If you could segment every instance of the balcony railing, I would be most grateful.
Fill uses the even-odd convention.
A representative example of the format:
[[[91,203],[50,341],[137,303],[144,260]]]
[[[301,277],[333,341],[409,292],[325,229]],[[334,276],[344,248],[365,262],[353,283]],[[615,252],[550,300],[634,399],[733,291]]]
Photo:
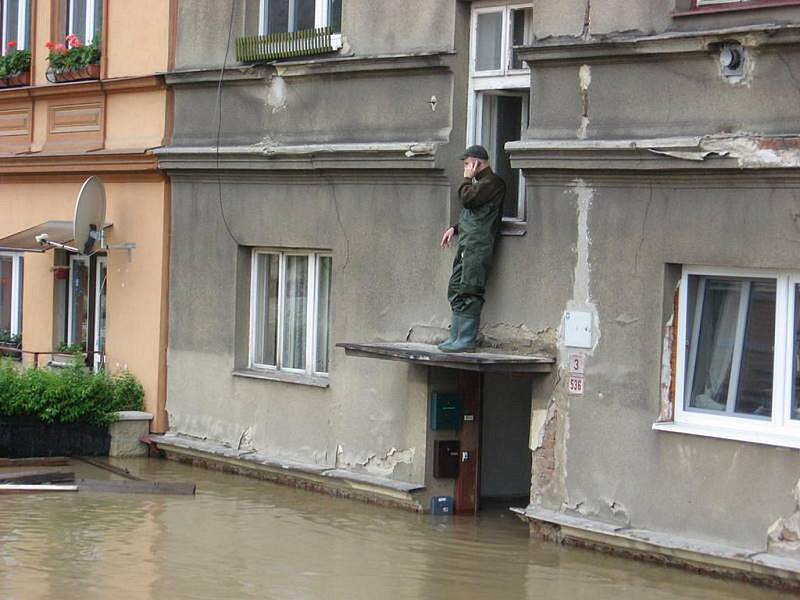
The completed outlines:
[[[236,40],[236,52],[237,60],[241,62],[260,62],[283,58],[290,58],[322,54],[336,51],[342,47],[341,34],[334,33],[330,27],[290,32],[285,32],[265,35],[241,37]]]

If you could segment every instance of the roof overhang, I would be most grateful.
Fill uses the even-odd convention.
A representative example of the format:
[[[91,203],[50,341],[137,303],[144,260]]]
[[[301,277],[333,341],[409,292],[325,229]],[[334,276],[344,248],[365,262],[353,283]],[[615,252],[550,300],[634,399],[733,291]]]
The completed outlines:
[[[439,350],[433,345],[414,343],[359,343],[343,342],[336,345],[346,350],[347,355],[387,360],[402,361],[429,366],[483,372],[514,373],[550,373],[555,363],[555,357],[543,354],[527,355],[506,354],[494,352],[446,353]]]
[[[73,240],[73,221],[47,221],[20,231],[0,239],[0,250],[23,252],[32,252],[43,253],[53,246],[37,242],[36,237],[47,233],[48,241],[60,244],[66,244]]]

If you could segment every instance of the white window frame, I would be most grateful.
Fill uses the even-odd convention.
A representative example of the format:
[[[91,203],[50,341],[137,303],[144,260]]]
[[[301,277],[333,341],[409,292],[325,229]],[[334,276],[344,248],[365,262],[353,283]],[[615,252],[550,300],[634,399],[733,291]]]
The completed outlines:
[[[327,27],[330,21],[329,8],[329,0],[315,0],[315,28]],[[268,19],[265,18],[270,0],[259,0],[259,17],[258,21],[259,29],[259,35],[267,35],[267,23]],[[296,0],[289,0],[289,8],[288,21],[291,33],[296,30],[290,28],[294,27],[295,20]]]
[[[86,0],[85,33],[85,39],[80,41],[86,45],[93,43],[95,32],[95,16],[97,4],[102,2],[102,0]],[[68,2],[68,33],[74,33],[75,29],[74,0]]]
[[[28,13],[30,9],[30,0],[19,0],[18,16],[17,21],[17,35],[16,39],[17,43],[16,50],[23,50],[28,48],[29,41],[28,20]],[[8,42],[10,41],[6,36],[8,20],[8,4],[10,0],[1,0],[0,5],[0,10],[2,13],[2,29],[0,32],[0,42],[2,45],[0,52],[4,55],[8,53]]]
[[[780,446],[800,448],[800,419],[791,419],[791,411],[793,387],[792,382],[794,353],[793,349],[795,286],[800,284],[800,273],[787,271],[697,266],[684,266],[679,291],[678,329],[675,378],[674,423],[655,423],[654,429]],[[693,333],[687,330],[687,312],[690,304],[688,279],[693,276],[728,277],[775,280],[776,286],[776,303],[773,372],[772,415],[768,420],[729,412],[723,413],[686,408],[686,390],[690,389],[692,374],[692,358],[695,348],[689,348]],[[694,327],[698,327],[699,306],[695,305]],[[738,377],[735,360],[730,378]]]
[[[473,3],[470,29],[471,33],[469,59],[469,78],[466,146],[482,143],[483,96],[487,94],[518,94],[524,96],[523,109],[527,114],[529,109],[531,80],[529,68],[511,69],[512,49],[510,42],[512,23],[511,14],[513,10],[532,8],[534,3],[509,3],[492,1],[483,3]],[[477,71],[477,37],[478,15],[493,12],[503,12],[500,70]],[[517,213],[516,217],[504,217],[503,222],[524,224],[527,220],[526,181],[520,169],[520,186]],[[523,119],[523,126],[528,120]]]
[[[248,364],[250,369],[271,372],[281,372],[328,378],[329,371],[316,371],[317,337],[317,320],[319,297],[318,275],[321,258],[332,258],[332,253],[323,251],[267,248],[254,248],[251,257],[249,339]],[[286,279],[286,259],[290,256],[302,256],[308,258],[308,300],[306,308],[306,341],[305,370],[281,366],[284,340],[284,302]],[[278,255],[279,260],[276,361],[275,365],[264,364],[255,362],[256,348],[257,299],[258,263],[258,255]],[[328,325],[330,331],[330,321]]]
[[[2,251],[0,256],[12,258],[11,289],[11,328],[10,332],[13,336],[22,334],[21,310],[23,298],[23,291],[20,279],[20,273],[23,268],[23,255],[18,253]]]

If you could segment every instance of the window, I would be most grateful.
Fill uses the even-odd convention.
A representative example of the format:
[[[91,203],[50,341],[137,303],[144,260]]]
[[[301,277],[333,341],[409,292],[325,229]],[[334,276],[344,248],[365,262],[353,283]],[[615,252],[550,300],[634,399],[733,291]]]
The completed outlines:
[[[298,373],[326,375],[329,367],[331,282],[331,255],[319,253],[257,249],[252,253],[250,332],[250,367],[254,369],[277,370]]]
[[[694,426],[696,433],[781,445],[800,445],[800,273],[725,270],[685,267],[681,281],[677,365],[675,423]]]
[[[22,312],[23,278],[24,272],[22,255],[7,253],[0,253],[0,333],[6,333],[16,336],[22,333]]]
[[[85,352],[88,337],[89,317],[89,261],[87,257],[70,256],[70,263],[67,320],[67,334],[66,343],[72,346],[79,345]]]
[[[519,170],[511,168],[509,157],[504,149],[507,142],[518,141],[527,127],[530,79],[527,67],[514,56],[513,47],[531,43],[533,10],[530,4],[490,5],[475,3],[472,14],[472,39],[470,57],[469,120],[467,145],[480,144],[487,148],[493,170],[506,181],[507,193],[503,213],[505,224],[526,221],[525,185],[524,178]]]
[[[102,30],[102,0],[68,0],[67,11],[67,32],[75,35],[85,44],[91,44]]]
[[[95,281],[94,316],[94,345],[93,365],[95,372],[105,367],[106,330],[106,296],[108,268],[107,267],[107,257],[103,256],[97,258],[96,266]]]
[[[726,11],[743,10],[800,4],[800,0],[677,0],[675,16],[688,16],[694,13],[705,13]]]
[[[260,0],[259,13],[259,35],[265,35],[282,32],[292,32],[330,26],[335,31],[341,31],[341,0]]]
[[[29,49],[30,45],[29,35],[30,27],[30,0],[0,0],[0,15],[2,18],[2,29],[1,34],[2,42],[2,54],[9,52],[9,43],[15,43],[18,50]]]

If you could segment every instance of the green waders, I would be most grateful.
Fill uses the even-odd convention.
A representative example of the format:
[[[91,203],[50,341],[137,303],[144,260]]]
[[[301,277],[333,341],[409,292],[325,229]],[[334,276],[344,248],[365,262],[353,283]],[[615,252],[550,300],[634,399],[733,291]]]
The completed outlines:
[[[458,190],[463,206],[457,227],[459,242],[448,287],[448,298],[453,314],[450,339],[438,347],[442,350],[450,352],[469,351],[475,348],[480,316],[483,307],[486,286],[502,218],[502,207],[505,194],[505,183],[489,169],[478,174],[474,182],[466,178]]]

